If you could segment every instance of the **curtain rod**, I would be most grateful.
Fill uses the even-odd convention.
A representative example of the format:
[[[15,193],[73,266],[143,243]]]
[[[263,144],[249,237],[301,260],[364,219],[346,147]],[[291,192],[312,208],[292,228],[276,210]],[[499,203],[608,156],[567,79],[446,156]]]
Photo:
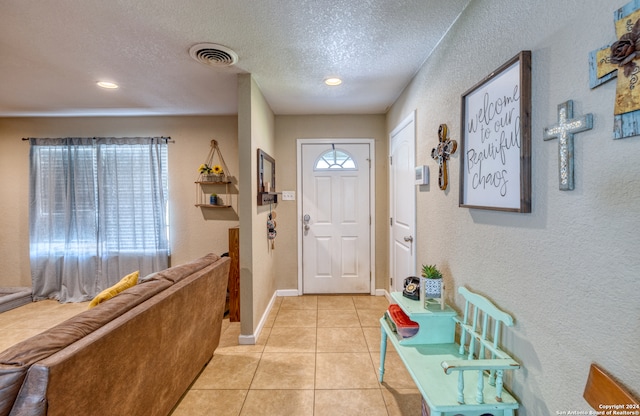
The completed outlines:
[[[166,137],[162,136],[163,137],[159,137],[159,139],[165,140],[166,143],[175,143],[175,140],[172,140],[170,136]],[[32,138],[23,138],[20,140],[24,141],[28,141]],[[133,139],[129,137],[119,137],[121,138],[116,138],[119,139]],[[99,137],[93,137],[94,141],[96,139],[99,139]]]

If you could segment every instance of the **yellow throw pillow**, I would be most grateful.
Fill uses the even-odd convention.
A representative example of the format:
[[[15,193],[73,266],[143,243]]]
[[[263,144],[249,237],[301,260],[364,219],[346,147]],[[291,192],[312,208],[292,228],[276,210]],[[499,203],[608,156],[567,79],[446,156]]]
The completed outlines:
[[[121,292],[127,289],[136,285],[138,281],[139,275],[139,271],[135,271],[121,279],[118,283],[111,287],[104,290],[97,295],[91,302],[88,307],[88,310],[96,306],[101,303],[106,301],[112,298]]]

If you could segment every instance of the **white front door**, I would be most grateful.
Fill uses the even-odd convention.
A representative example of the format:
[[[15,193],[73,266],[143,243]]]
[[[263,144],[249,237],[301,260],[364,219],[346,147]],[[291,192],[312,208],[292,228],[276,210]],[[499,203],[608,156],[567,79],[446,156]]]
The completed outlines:
[[[416,270],[415,249],[416,245],[415,230],[415,121],[413,113],[395,128],[390,135],[390,271],[390,276],[393,282],[390,286],[391,291],[402,291],[404,279],[410,276],[415,276]]]
[[[338,140],[334,143],[302,143],[301,148],[301,193],[302,279],[303,293],[371,293],[371,258],[370,253],[371,241],[370,176],[371,143],[350,143]]]

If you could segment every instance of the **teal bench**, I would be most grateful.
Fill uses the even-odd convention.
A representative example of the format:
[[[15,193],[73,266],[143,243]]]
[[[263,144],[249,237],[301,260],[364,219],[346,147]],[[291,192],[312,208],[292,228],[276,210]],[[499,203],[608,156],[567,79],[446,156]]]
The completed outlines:
[[[442,309],[439,303],[432,303],[425,309],[419,301],[407,299],[399,292],[391,293],[392,297],[409,317],[420,325],[418,333],[410,338],[403,338],[392,330],[384,317],[380,319],[382,336],[381,341],[379,381],[383,383],[387,341],[391,342],[417,386],[427,407],[426,414],[430,416],[513,416],[520,403],[504,388],[504,371],[519,369],[520,365],[499,347],[501,326],[514,326],[512,317],[499,309],[486,298],[461,286],[458,291],[465,299],[464,315],[461,320],[454,310],[447,306]],[[454,341],[456,324],[460,329],[460,343]]]

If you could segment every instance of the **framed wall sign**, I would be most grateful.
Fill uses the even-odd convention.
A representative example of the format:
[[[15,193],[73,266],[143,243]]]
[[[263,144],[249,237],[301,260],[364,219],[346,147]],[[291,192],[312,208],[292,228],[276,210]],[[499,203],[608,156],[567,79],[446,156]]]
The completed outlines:
[[[462,95],[460,186],[459,207],[530,213],[531,207],[531,51],[521,52]]]

